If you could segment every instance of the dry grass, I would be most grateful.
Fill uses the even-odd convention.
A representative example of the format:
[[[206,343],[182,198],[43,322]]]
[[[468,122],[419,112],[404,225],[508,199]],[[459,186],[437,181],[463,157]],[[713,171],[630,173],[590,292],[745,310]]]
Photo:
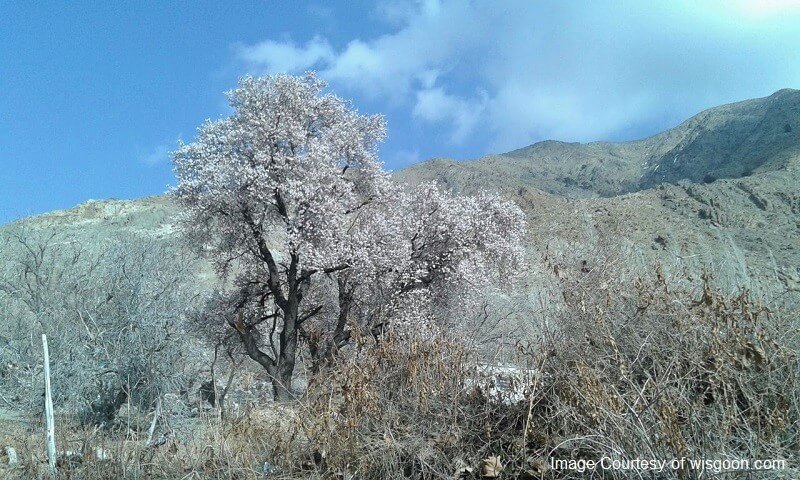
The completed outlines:
[[[145,433],[112,434],[95,429],[88,429],[66,419],[59,419],[56,439],[59,455],[59,478],[72,479],[188,479],[192,478],[225,479],[251,479],[263,477],[263,462],[272,451],[269,444],[279,430],[280,420],[272,409],[268,417],[252,409],[235,420],[221,422],[217,416],[205,416],[196,420],[187,428],[156,436],[157,446],[147,445]],[[2,459],[4,464],[0,469],[0,477],[18,479],[48,478],[43,436],[40,428],[16,424],[13,429],[4,430],[0,443],[14,447],[20,458],[16,468],[3,470],[7,459]]]
[[[584,478],[589,474],[548,468],[550,458],[596,460],[606,456],[616,459],[786,459],[794,471],[734,473],[729,478],[791,478],[796,475],[800,444],[800,371],[798,367],[798,331],[791,314],[773,311],[751,300],[745,290],[732,298],[717,292],[708,276],[695,288],[672,288],[658,268],[653,278],[624,286],[599,273],[590,272],[576,280],[564,281],[564,307],[532,343],[518,346],[518,364],[523,372],[535,372],[525,387],[528,400],[511,405],[482,394],[476,386],[476,358],[458,340],[444,336],[433,338],[394,338],[356,352],[315,384],[285,450],[291,453],[280,462],[299,477],[315,475],[326,478],[451,478],[468,466],[477,477],[483,460],[497,454],[504,465],[504,478]],[[704,478],[702,472],[688,469],[663,471],[657,478]],[[603,478],[639,478],[635,472],[608,470]]]
[[[495,471],[483,462],[496,455],[503,467],[499,478],[591,478],[590,474],[548,468],[549,458],[594,460],[606,455],[621,458],[787,459],[791,468],[782,472],[745,472],[712,478],[796,478],[800,445],[800,367],[798,363],[798,330],[790,313],[773,311],[751,300],[745,291],[733,298],[718,293],[708,277],[694,288],[676,288],[657,270],[653,278],[624,285],[597,271],[563,282],[564,306],[532,342],[517,345],[516,358],[524,374],[525,401],[513,403],[491,395],[481,385],[477,355],[459,338],[444,334],[427,337],[398,333],[386,335],[377,343],[370,337],[356,338],[356,345],[335,365],[312,380],[306,397],[292,405],[251,408],[222,421],[215,415],[199,418],[158,447],[146,446],[139,433],[114,437],[62,422],[58,447],[83,451],[83,463],[61,466],[62,478],[265,478],[265,461],[270,478],[456,478],[475,478]],[[41,432],[18,428],[2,433],[20,454],[20,465],[10,478],[38,478],[44,475]],[[670,470],[657,475],[615,471],[602,471],[602,478],[709,478],[693,470]],[[104,461],[91,454],[100,445],[111,457]]]

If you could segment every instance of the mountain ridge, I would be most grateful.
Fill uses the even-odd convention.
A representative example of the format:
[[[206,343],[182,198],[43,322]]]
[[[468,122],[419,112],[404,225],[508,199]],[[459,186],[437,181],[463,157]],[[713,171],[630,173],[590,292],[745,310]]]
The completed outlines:
[[[586,143],[547,140],[501,154],[488,155],[475,160],[461,161],[439,158],[416,164],[396,173],[397,178],[408,183],[436,179],[456,190],[473,190],[480,187],[508,192],[515,186],[532,186],[549,193],[575,198],[610,197],[652,188],[662,183],[675,183],[684,179],[699,183],[708,183],[719,178],[738,178],[762,171],[779,170],[800,157],[800,90],[782,89],[769,96],[709,108],[667,130],[643,139],[620,142],[599,141]]]

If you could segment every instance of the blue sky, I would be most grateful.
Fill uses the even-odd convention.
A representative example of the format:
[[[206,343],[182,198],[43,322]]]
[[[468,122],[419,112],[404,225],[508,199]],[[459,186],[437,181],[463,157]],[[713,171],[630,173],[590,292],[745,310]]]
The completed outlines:
[[[330,82],[332,91],[352,100],[362,112],[386,114],[390,131],[381,156],[392,170],[426,158],[442,156],[464,159],[518,148],[543,139],[578,141],[634,139],[656,133],[709,106],[769,94],[782,87],[800,88],[800,0],[724,1],[545,1],[403,2],[387,0],[375,2],[298,3],[292,2],[0,2],[0,224],[25,215],[72,206],[90,198],[130,198],[161,193],[173,182],[168,155],[180,139],[191,140],[198,125],[207,118],[218,118],[228,112],[222,92],[234,87],[240,75],[315,70]]]

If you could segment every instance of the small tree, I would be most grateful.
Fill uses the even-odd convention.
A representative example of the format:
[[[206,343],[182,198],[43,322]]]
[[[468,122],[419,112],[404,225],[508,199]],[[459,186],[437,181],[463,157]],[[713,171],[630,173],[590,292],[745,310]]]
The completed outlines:
[[[194,261],[166,241],[132,235],[110,238],[105,242],[87,242],[85,237],[62,229],[38,228],[22,222],[0,231],[0,243],[5,261],[0,268],[0,396],[29,412],[41,408],[41,349],[37,336],[47,334],[52,358],[54,399],[58,406],[79,411],[85,421],[110,425],[122,404],[128,402],[147,408],[162,394],[180,390],[191,377],[190,346],[185,341],[184,316],[185,306],[195,293],[188,280]]]
[[[430,185],[408,194],[392,183],[377,157],[377,144],[386,134],[382,117],[358,115],[344,100],[321,92],[325,84],[310,73],[303,78],[281,75],[263,78],[246,78],[227,96],[235,113],[229,118],[203,124],[194,143],[182,146],[173,154],[178,183],[172,194],[186,209],[185,228],[191,242],[209,254],[218,272],[228,282],[214,313],[224,316],[247,355],[264,367],[272,381],[275,399],[288,400],[301,334],[317,360],[329,359],[350,340],[350,325],[376,326],[393,318],[422,323],[446,297],[463,299],[469,283],[478,279],[481,268],[510,274],[522,264],[520,242],[525,226],[522,212],[513,204],[488,195],[469,200],[451,196]],[[483,278],[494,278],[486,271]]]

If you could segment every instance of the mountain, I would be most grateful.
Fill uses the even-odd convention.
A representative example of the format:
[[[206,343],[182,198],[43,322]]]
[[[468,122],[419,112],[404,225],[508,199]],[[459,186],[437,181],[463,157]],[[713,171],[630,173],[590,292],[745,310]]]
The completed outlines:
[[[762,172],[781,170],[800,155],[800,90],[783,89],[768,97],[749,100],[712,108],[698,114],[674,128],[642,140],[618,143],[611,142],[571,143],[548,140],[500,155],[490,155],[474,161],[462,162],[445,159],[437,159],[417,164],[397,173],[399,179],[412,183],[424,180],[436,180],[454,189],[468,192],[483,188],[508,193],[519,187],[536,188],[549,193],[573,198],[607,197],[649,189],[661,184],[687,180],[697,183],[710,183],[717,179],[744,177]]]
[[[800,305],[800,91],[786,89],[767,97],[708,109],[672,129],[646,139],[621,143],[597,142],[585,144],[548,141],[503,154],[462,162],[440,159],[419,163],[393,175],[399,181],[411,184],[433,179],[454,190],[468,194],[489,189],[512,197],[526,212],[529,224],[528,246],[531,268],[528,280],[528,299],[541,304],[554,295],[554,266],[563,274],[579,275],[588,268],[607,268],[609,264],[624,265],[629,278],[652,270],[653,262],[659,262],[672,277],[697,279],[703,270],[710,271],[720,286],[734,292],[742,286],[769,301]],[[179,210],[164,196],[130,201],[90,201],[72,209],[24,219],[0,228],[0,257],[14,256],[13,242],[4,241],[10,231],[21,228],[39,232],[52,232],[90,246],[124,237],[139,237],[172,243],[179,235],[174,222]],[[200,274],[204,282],[213,283],[213,275],[207,265]]]
[[[534,261],[547,255],[549,263],[555,256],[572,265],[560,265],[561,269],[585,270],[584,262],[599,264],[601,258],[612,258],[625,264],[632,273],[643,272],[656,260],[677,275],[681,273],[696,277],[702,269],[709,269],[719,285],[731,291],[744,287],[767,298],[797,303],[800,293],[800,90],[783,89],[767,97],[715,107],[705,111],[664,132],[642,140],[621,143],[595,142],[586,144],[545,141],[507,153],[461,162],[440,158],[417,164],[395,174],[396,180],[411,184],[434,180],[453,190],[469,194],[482,190],[498,191],[515,199],[527,213],[530,226],[529,245]]]

